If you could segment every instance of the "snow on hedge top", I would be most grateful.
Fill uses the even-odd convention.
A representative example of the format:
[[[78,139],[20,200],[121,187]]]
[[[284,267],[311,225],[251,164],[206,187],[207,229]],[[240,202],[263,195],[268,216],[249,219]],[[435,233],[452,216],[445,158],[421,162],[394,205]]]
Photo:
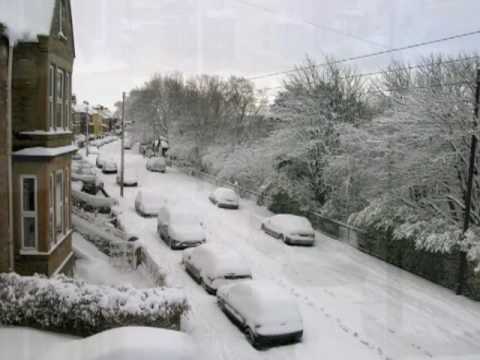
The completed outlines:
[[[37,35],[49,35],[51,27],[55,4],[55,0],[0,0],[0,22],[6,26],[7,35],[11,42],[15,43],[20,41],[31,42],[38,42]]]

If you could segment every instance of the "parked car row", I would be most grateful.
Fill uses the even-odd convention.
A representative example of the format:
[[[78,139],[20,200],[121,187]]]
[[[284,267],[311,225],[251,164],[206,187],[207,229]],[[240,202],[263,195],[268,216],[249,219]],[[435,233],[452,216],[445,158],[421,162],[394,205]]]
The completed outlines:
[[[294,298],[284,289],[271,282],[255,279],[246,259],[234,251],[207,241],[205,225],[199,217],[177,204],[169,203],[166,198],[154,190],[140,189],[135,197],[135,210],[142,216],[157,217],[157,233],[170,249],[185,249],[182,258],[182,263],[186,272],[211,295],[216,295],[218,306],[226,315],[246,336],[249,342],[257,349],[276,344],[285,344],[301,341],[303,336],[303,324],[298,306]],[[291,245],[313,245],[315,241],[315,234],[312,226],[306,218],[288,214],[270,216],[262,222],[261,229],[266,233]],[[214,190],[208,198],[216,207],[228,209],[240,209],[240,200],[238,194],[232,189],[221,187]],[[146,160],[146,168],[151,171],[162,171],[166,169],[165,162],[156,158]]]

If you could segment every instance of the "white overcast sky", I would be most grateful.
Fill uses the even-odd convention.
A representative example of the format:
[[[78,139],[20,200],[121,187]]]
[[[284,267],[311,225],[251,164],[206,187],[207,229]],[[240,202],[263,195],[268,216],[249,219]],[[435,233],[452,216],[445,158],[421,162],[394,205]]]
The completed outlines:
[[[121,93],[144,83],[152,74],[179,71],[188,75],[201,73],[252,76],[270,72],[286,70],[302,62],[307,54],[320,62],[325,54],[342,58],[439,38],[480,29],[480,0],[72,0],[76,47],[76,57],[74,75],[74,91],[78,99],[109,106],[121,98]],[[414,63],[422,56],[434,52],[453,53],[478,51],[480,47],[480,34],[471,37],[352,63],[361,71],[371,71],[380,68],[393,58]],[[259,88],[276,86],[281,83],[281,77],[273,77],[255,82]]]

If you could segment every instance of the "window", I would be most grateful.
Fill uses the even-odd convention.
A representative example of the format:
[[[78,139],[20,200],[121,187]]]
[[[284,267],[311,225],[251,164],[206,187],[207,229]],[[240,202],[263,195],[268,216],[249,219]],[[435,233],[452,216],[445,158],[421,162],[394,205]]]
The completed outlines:
[[[64,186],[64,175],[62,169],[56,173],[55,200],[55,226],[57,238],[57,242],[59,240],[59,236],[64,234],[64,204],[65,200],[64,191],[65,193]]]
[[[48,126],[50,129],[55,127],[54,118],[54,101],[55,79],[55,70],[53,65],[50,65],[49,68],[48,89]]]
[[[54,215],[55,193],[55,182],[54,173],[51,173],[49,177],[49,231],[49,244],[51,248],[55,243],[55,230]]]
[[[64,106],[63,102],[64,96],[64,71],[60,69],[57,69],[56,76],[56,114],[55,118],[56,122],[56,129],[61,128],[64,126],[63,121],[64,121],[63,114],[63,110]]]
[[[70,177],[70,172],[68,166],[65,170],[65,179],[64,183],[65,189],[65,229],[68,230],[70,229]]]
[[[37,193],[37,178],[34,176],[21,176],[21,220],[22,222],[21,227],[22,249],[37,249],[37,201],[36,197]]]
[[[66,130],[70,130],[71,116],[71,78],[69,73],[66,73],[65,76],[65,122],[64,126]]]

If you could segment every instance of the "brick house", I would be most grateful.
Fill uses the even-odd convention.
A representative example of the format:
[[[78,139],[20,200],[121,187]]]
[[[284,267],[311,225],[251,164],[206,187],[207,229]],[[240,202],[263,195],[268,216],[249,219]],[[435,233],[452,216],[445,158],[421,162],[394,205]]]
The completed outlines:
[[[77,149],[72,145],[71,120],[71,86],[73,61],[75,56],[74,39],[70,0],[16,0],[0,9],[0,142],[0,216],[0,272],[13,271],[25,275],[40,273],[50,276],[59,272],[71,273],[74,259],[71,242],[70,176],[71,172],[71,153]],[[8,65],[10,59],[12,63],[12,72]],[[10,92],[11,102],[6,101]]]

